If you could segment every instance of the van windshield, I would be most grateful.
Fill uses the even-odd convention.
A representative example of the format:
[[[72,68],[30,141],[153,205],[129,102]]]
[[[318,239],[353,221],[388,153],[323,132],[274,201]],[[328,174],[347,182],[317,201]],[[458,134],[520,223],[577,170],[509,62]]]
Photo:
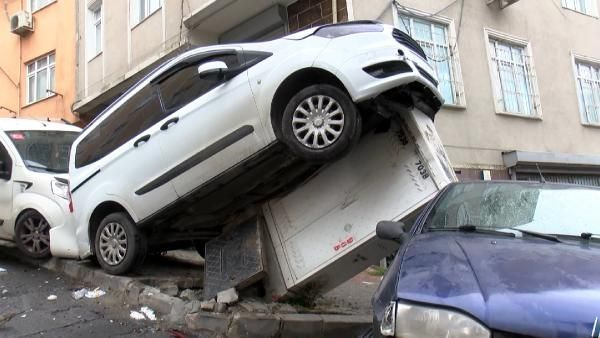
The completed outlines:
[[[80,134],[76,132],[60,131],[50,130],[25,130],[21,131],[8,131],[6,132],[18,151],[26,167],[32,171],[58,173],[67,173],[68,169],[69,155],[71,146],[75,139]]]

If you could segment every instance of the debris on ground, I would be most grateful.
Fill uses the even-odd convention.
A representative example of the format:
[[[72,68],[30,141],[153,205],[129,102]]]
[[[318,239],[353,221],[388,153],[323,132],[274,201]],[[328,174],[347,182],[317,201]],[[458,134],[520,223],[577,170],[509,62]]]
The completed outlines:
[[[235,288],[230,288],[228,289],[217,293],[217,303],[229,304],[233,304],[237,302],[239,298],[239,296]]]
[[[1,267],[0,268],[0,273],[5,272],[7,272],[7,270]]]
[[[130,317],[135,320],[143,320],[148,319],[151,321],[156,321],[157,319],[154,310],[153,310],[146,306],[144,306],[138,311],[131,310],[130,313]]]
[[[7,291],[9,290],[5,289],[3,291],[2,289],[2,294],[5,294],[9,292]]]
[[[201,310],[211,312],[214,310],[216,303],[217,302],[213,299],[211,299],[207,301],[202,301],[200,306],[201,308]]]
[[[78,300],[84,297],[85,295],[89,290],[85,288],[81,288],[83,289],[77,290],[72,292],[71,295],[73,299]]]
[[[96,288],[96,289],[89,291],[85,292],[85,297],[91,299],[97,298],[105,295],[106,293],[106,292],[99,288]]]
[[[145,318],[144,314],[141,313],[136,311],[131,311],[130,313],[130,317],[135,320],[144,320]]]
[[[146,306],[145,306],[140,309],[140,310],[149,320],[154,321],[156,320],[156,316],[153,310]]]
[[[182,300],[189,301],[198,300],[201,298],[200,297],[197,291],[190,289],[186,289],[182,291],[179,296]]]
[[[0,327],[11,320],[12,318],[21,313],[21,312],[14,310],[10,310],[1,314],[0,315]]]
[[[169,296],[177,296],[178,292],[179,294],[179,289],[177,285],[174,283],[170,282],[166,282],[164,283],[163,283],[159,286],[161,293],[165,294]]]
[[[57,296],[55,295],[49,295],[47,298],[47,300],[53,301],[57,299]]]

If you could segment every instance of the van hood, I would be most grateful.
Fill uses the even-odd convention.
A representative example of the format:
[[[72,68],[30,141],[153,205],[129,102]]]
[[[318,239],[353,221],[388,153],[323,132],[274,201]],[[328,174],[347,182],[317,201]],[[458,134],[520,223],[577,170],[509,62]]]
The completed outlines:
[[[558,243],[529,237],[523,238],[449,232],[431,232],[418,235],[408,244],[399,273],[396,294],[398,301],[405,300],[459,309],[478,319],[492,330],[538,337],[591,336],[595,322],[600,316],[600,270],[595,262],[600,261],[600,245],[582,242]]]

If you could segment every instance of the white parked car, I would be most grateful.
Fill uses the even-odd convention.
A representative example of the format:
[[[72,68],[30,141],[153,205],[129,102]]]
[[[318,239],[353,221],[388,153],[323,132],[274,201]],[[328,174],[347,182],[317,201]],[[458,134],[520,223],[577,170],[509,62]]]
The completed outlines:
[[[344,155],[360,137],[363,124],[377,114],[377,105],[387,100],[418,107],[432,118],[439,109],[443,100],[437,89],[437,81],[423,51],[415,41],[394,27],[373,22],[353,22],[313,28],[270,42],[204,47],[187,51],[158,67],[119,98],[90,124],[74,142],[70,157],[71,193],[74,212],[74,223],[52,233],[52,242],[71,243],[70,251],[83,258],[93,253],[104,270],[114,274],[125,273],[142,261],[149,245],[195,240],[202,252],[203,242],[220,234],[225,218],[238,209],[265,198],[282,188],[294,175],[280,169],[297,159],[314,164],[334,160]]]
[[[26,255],[36,258],[42,258],[50,256],[50,229],[65,224],[65,217],[68,213],[68,188],[67,179],[69,152],[72,144],[82,129],[66,124],[24,119],[0,118],[0,238],[16,242],[19,249]]]

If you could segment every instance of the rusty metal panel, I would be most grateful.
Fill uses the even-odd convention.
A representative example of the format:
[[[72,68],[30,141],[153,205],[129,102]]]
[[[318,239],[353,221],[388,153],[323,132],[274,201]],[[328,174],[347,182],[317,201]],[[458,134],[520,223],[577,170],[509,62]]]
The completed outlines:
[[[256,217],[240,225],[235,227],[230,231],[206,243],[205,266],[204,293],[204,299],[208,300],[216,296],[218,292],[234,287],[241,288],[249,285],[263,278],[265,273],[263,242],[262,238],[263,234],[263,227]]]

